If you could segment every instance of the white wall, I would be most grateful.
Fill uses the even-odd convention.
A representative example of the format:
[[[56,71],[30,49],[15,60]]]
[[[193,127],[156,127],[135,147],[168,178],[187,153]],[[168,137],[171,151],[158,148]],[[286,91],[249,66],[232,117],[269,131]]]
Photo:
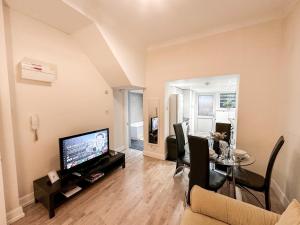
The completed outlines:
[[[277,181],[279,186],[286,196],[282,195],[282,200],[287,204],[289,200],[296,198],[300,201],[300,179],[299,175],[300,165],[299,166],[300,158],[300,131],[299,126],[300,104],[299,98],[300,94],[300,90],[299,86],[300,82],[300,24],[300,1],[297,6],[295,6],[292,12],[284,21],[284,35],[283,44],[284,42],[282,59],[284,63],[282,74],[282,84],[280,89],[282,105],[283,112],[281,120],[284,127],[284,132],[283,132],[286,142],[283,149],[280,153],[275,167],[274,176],[275,180]]]
[[[166,106],[164,99],[166,82],[201,77],[207,77],[230,74],[240,74],[240,81],[238,121],[238,147],[245,149],[256,156],[257,160],[253,167],[255,171],[264,174],[266,167],[266,162],[276,140],[281,133],[279,121],[279,112],[281,104],[278,100],[279,94],[276,90],[281,88],[280,71],[275,65],[279,65],[281,61],[282,39],[282,21],[277,20],[248,27],[233,31],[194,40],[179,44],[161,48],[154,50],[148,52],[146,70],[146,81],[145,102],[149,98],[158,98],[162,102],[161,109],[160,127],[163,127],[168,116],[164,114]],[[145,151],[153,152],[153,155],[158,155],[162,157],[165,155],[165,145],[161,144],[155,148],[145,145]],[[165,131],[160,133],[160,143],[165,143]],[[147,115],[149,115],[145,110],[145,124],[148,120]],[[273,110],[270,114],[270,109],[279,109]]]
[[[0,208],[0,222],[6,219],[6,215],[3,215],[3,208],[5,204],[8,220],[11,221],[17,217],[21,217],[24,215],[22,209],[19,204],[18,193],[18,187],[16,167],[15,145],[14,140],[12,112],[13,106],[10,97],[11,92],[10,81],[8,74],[8,67],[6,41],[4,27],[4,17],[2,5],[2,1],[0,1],[0,66],[0,111],[0,150],[2,165],[0,165],[3,169],[4,187],[5,199],[5,203],[4,203],[3,198],[2,168],[0,168],[0,201],[1,199]]]
[[[173,128],[173,124],[172,124],[177,116],[175,111],[171,112],[170,105],[170,96],[174,94],[182,95],[183,97],[183,90],[174,86],[170,86],[169,84],[166,84],[166,89],[165,96],[164,101],[165,99],[166,110],[165,115],[166,117],[165,122],[165,126],[163,127],[165,131],[165,133],[164,131],[166,137],[170,135],[174,135],[175,133]],[[171,118],[172,121],[170,121],[170,116]],[[150,122],[146,123],[144,124],[150,124],[148,123]],[[169,114],[173,113],[172,114],[172,115]]]
[[[125,106],[126,102],[126,99],[127,95],[125,90],[115,89],[113,90],[114,102],[114,122],[113,120],[114,128],[114,146],[112,146],[113,149],[118,151],[123,150],[127,147],[128,147],[127,139],[126,124],[127,119],[126,121],[127,114]]]
[[[191,108],[191,94],[192,96],[191,90],[185,89],[183,91],[183,117],[186,118],[191,118],[191,113],[192,115]]]
[[[4,25],[3,6],[3,1],[1,0],[0,3],[0,52],[0,64],[2,65],[0,71],[1,77],[3,80],[3,77],[8,77],[8,73],[6,65],[7,64],[6,49],[5,39],[4,32]],[[6,208],[4,194],[3,174],[2,171],[2,156],[1,156],[3,149],[2,149],[0,153],[0,224],[4,224],[3,225],[7,224],[6,221]],[[2,97],[3,93],[1,93]],[[3,137],[0,138],[3,139]],[[1,136],[3,135],[2,133]]]
[[[15,97],[16,107],[15,111],[18,143],[17,144],[17,163],[19,186],[19,193],[21,197],[31,193],[33,180],[45,175],[52,169],[59,169],[59,159],[58,138],[65,136],[105,127],[113,128],[113,95],[112,90],[97,71],[70,36],[35,20],[11,10],[7,10],[8,17],[7,26],[11,31],[7,33],[10,41],[10,50],[12,53],[11,63],[14,71],[9,75],[14,78]],[[58,68],[58,79],[52,85],[22,80],[20,79],[17,65],[24,57],[28,57],[39,60],[56,64]],[[34,135],[30,127],[29,117],[34,113],[38,114],[40,119],[39,139],[38,143],[34,141]]]

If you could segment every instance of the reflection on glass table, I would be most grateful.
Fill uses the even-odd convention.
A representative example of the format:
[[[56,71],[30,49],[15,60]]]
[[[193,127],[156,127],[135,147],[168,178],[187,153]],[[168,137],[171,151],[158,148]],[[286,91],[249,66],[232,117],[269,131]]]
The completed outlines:
[[[213,153],[213,150],[210,150],[210,160],[212,163],[222,165],[227,166],[227,171],[229,175],[231,172],[233,189],[234,198],[236,198],[236,188],[235,179],[234,168],[236,167],[240,167],[252,165],[256,161],[255,157],[247,153],[242,156],[244,157],[236,157],[238,156],[234,154],[235,150],[230,150],[230,153],[228,158],[220,156],[222,155],[219,156]]]

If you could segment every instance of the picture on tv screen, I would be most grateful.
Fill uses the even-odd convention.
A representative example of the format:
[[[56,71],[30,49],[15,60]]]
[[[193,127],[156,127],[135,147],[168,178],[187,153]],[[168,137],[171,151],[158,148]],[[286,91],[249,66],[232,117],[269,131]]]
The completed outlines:
[[[106,153],[109,151],[108,141],[108,129],[104,129],[104,130],[92,132],[93,133],[84,134],[76,137],[64,138],[61,142],[61,155],[63,162],[63,169],[69,169],[73,167],[81,164],[89,160],[93,159]]]

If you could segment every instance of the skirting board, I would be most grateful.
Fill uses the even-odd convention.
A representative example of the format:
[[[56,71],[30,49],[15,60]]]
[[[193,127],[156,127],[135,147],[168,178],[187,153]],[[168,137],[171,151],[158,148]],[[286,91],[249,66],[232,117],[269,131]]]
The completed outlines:
[[[149,151],[145,151],[142,153],[146,156],[147,156],[158,159],[163,160],[167,159],[166,158],[166,155],[164,154],[162,154],[154,152]]]
[[[24,196],[19,199],[20,205],[23,207],[25,207],[33,203],[34,203],[34,194],[33,192]]]
[[[285,208],[289,205],[290,202],[286,195],[281,188],[277,182],[273,179],[271,179],[271,186],[276,195],[281,203]]]
[[[17,208],[12,210],[7,213],[7,220],[8,224],[14,223],[15,222],[20,219],[24,217],[25,215],[23,211],[23,208],[20,206],[18,207]]]

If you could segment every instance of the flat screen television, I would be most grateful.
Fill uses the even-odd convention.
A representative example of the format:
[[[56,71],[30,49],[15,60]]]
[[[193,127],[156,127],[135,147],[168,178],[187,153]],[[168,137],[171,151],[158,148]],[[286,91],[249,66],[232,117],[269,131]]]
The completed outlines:
[[[94,131],[61,138],[59,140],[60,156],[61,166],[61,170],[65,172],[68,171],[73,171],[89,164],[89,163],[93,163],[105,156],[109,154],[109,130],[107,127],[106,129],[98,130]]]
[[[151,122],[150,126],[151,132],[154,132],[158,130],[158,117],[153,117],[151,118]]]

